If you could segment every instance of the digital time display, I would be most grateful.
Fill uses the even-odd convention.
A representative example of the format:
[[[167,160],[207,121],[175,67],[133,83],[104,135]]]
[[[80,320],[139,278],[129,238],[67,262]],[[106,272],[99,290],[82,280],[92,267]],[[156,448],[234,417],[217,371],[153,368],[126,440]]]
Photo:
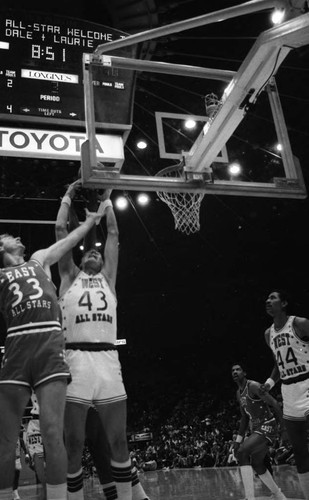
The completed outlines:
[[[106,26],[78,19],[39,13],[0,9],[0,121],[17,120],[23,122],[48,123],[66,125],[85,125],[82,55],[86,53],[92,53],[98,45],[110,42],[126,36],[123,32]],[[99,129],[104,123],[131,124],[131,106],[134,90],[134,71],[99,66],[94,68],[94,96],[96,121]],[[133,57],[135,48],[130,47],[117,51],[117,55]]]

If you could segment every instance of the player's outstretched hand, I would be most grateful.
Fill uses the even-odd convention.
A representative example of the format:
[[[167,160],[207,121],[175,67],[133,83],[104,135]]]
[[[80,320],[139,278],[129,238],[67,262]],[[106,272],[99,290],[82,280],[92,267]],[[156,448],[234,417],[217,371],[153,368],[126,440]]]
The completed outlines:
[[[266,383],[262,384],[260,384],[259,388],[259,392],[262,396],[263,395],[267,393],[269,393],[270,389],[271,389],[270,384]]]
[[[99,223],[102,216],[103,215],[97,212],[91,212],[86,208],[85,207],[86,216],[87,220],[88,218],[92,218],[94,220],[95,224],[97,224]]]
[[[98,199],[100,202],[104,201],[108,199],[110,199],[111,193],[112,193],[112,189],[105,189],[102,194],[99,194],[98,192]]]
[[[70,197],[72,200],[75,196],[76,192],[80,191],[80,190],[82,187],[82,183],[81,179],[79,179],[68,185],[67,190],[65,194],[66,195]]]

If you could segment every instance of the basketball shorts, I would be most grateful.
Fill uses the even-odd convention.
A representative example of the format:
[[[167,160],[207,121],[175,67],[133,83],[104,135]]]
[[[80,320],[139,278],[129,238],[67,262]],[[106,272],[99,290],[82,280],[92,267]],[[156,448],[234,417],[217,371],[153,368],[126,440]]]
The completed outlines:
[[[275,419],[276,418],[271,418],[271,419],[260,424],[260,425],[253,429],[253,433],[254,432],[265,437],[270,444],[272,444],[275,438],[277,437],[278,433],[277,423]]]
[[[67,349],[66,354],[67,361],[69,365],[72,377],[72,381],[67,388],[67,401],[88,405],[102,405],[123,400],[127,398],[122,376],[122,371],[117,350],[99,351],[84,351]]]
[[[282,383],[281,390],[283,402],[283,415],[285,419],[298,421],[301,420],[306,420],[309,415],[309,379],[295,383],[287,385]]]
[[[63,333],[56,331],[44,332],[20,335],[6,338],[5,351],[2,361],[2,366],[0,372],[0,384],[16,384],[34,388],[38,387],[41,384],[52,381],[56,379],[70,379],[70,371],[65,359],[64,340]]]

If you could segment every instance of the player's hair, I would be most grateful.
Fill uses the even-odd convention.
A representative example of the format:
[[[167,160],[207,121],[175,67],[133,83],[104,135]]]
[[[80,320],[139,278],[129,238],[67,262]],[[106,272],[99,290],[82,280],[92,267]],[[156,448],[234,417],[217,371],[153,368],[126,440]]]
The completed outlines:
[[[271,293],[275,292],[276,294],[277,292],[281,301],[285,301],[287,304],[284,308],[286,310],[290,307],[291,303],[291,297],[289,293],[285,290],[280,288],[272,288],[271,291]]]
[[[239,362],[235,362],[231,364],[231,369],[235,366],[240,366],[240,367],[243,371],[244,372],[246,373],[246,368],[243,363]]]

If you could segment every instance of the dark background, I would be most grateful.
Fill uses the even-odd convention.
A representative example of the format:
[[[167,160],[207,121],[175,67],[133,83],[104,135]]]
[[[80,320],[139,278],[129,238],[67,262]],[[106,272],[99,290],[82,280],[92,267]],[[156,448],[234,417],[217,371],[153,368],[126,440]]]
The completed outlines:
[[[294,314],[309,316],[308,243],[308,200],[269,199],[246,197],[206,195],[202,203],[200,214],[201,229],[197,234],[187,236],[175,230],[171,211],[151,192],[151,204],[143,209],[136,204],[136,192],[129,192],[130,206],[127,212],[116,212],[120,231],[120,255],[118,281],[118,338],[126,338],[128,344],[121,348],[121,357],[128,386],[133,382],[163,386],[173,375],[183,387],[212,383],[214,387],[222,387],[230,375],[230,364],[235,361],[244,361],[250,369],[250,377],[268,377],[272,364],[271,354],[264,342],[263,333],[270,322],[265,313],[265,298],[272,287],[286,287],[295,298]],[[270,28],[269,10],[146,43],[139,47],[141,57],[162,61],[233,70],[237,70],[260,32]],[[158,166],[153,118],[153,110],[204,114],[204,95],[223,91],[221,82],[195,82],[170,76],[154,77],[138,72],[133,114],[133,127],[126,146],[124,171],[129,173],[138,168],[152,174]],[[77,162],[30,160],[1,157],[1,218],[16,217],[34,219],[55,217],[65,185],[76,177],[79,166]],[[131,33],[145,30],[234,5],[236,1],[220,0],[209,2],[196,0],[172,1],[100,1],[92,0],[75,2],[73,13],[68,1],[54,1],[50,4],[32,0],[27,3],[27,9],[56,13],[93,21]],[[294,155],[299,158],[308,189],[309,117],[309,50],[308,45],[291,52],[278,71],[277,82]],[[5,224],[0,222],[0,232],[20,233],[30,255],[37,248],[47,246],[54,241],[53,225],[21,224]],[[148,138],[150,149],[140,152],[135,148],[135,140],[142,136]],[[22,8],[24,3],[12,0],[9,4],[11,8]],[[261,129],[256,129],[256,143],[258,148]],[[56,266],[53,270],[55,283],[59,285]],[[99,235],[104,240],[104,224]],[[113,198],[122,193],[113,192]]]

